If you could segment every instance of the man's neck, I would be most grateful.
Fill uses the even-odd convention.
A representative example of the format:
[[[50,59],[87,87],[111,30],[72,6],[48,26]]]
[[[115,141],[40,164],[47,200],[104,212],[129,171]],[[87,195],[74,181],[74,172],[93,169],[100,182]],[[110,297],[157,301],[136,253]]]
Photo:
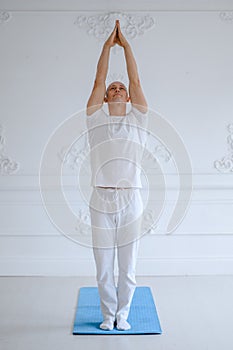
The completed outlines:
[[[109,111],[109,115],[112,116],[125,116],[126,114],[126,103],[121,103],[115,102],[117,103],[109,103],[108,105]]]

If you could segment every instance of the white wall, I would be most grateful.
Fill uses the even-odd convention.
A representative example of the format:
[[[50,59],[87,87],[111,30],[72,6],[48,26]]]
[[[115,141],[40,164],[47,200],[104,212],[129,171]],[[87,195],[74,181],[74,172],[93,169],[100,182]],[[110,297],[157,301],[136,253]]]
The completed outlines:
[[[233,90],[233,48],[231,44],[233,31],[233,12],[219,11],[157,11],[153,9],[145,11],[120,11],[117,16],[127,24],[131,14],[134,18],[148,16],[154,21],[154,25],[130,41],[137,60],[142,85],[150,108],[161,114],[180,134],[191,158],[193,170],[193,193],[188,212],[177,229],[170,235],[166,235],[166,226],[175,204],[177,176],[171,163],[161,160],[169,183],[164,212],[155,231],[142,238],[138,264],[138,274],[156,275],[165,274],[227,274],[233,272],[233,221],[232,217],[233,201],[233,129],[226,128],[233,122],[232,94]],[[94,17],[96,24],[95,29],[99,29],[100,15],[106,15],[111,22],[115,17],[110,8],[91,11],[91,7],[65,11],[65,5],[56,12],[55,8],[43,11],[33,10],[24,6],[22,11],[13,5],[0,13],[1,77],[0,82],[1,134],[0,163],[2,173],[0,179],[0,275],[93,275],[95,270],[91,249],[76,243],[62,235],[49,219],[42,202],[39,184],[39,171],[42,152],[51,134],[62,122],[84,108],[92,87],[97,62],[103,42],[99,37],[88,33],[88,27],[76,25],[78,16]],[[67,166],[64,188],[76,213],[84,204],[77,198],[76,186],[77,174],[71,159]],[[122,51],[111,53],[110,76],[126,75]],[[215,161],[223,159],[231,168],[218,171]],[[84,177],[84,186],[88,189],[89,179]],[[152,173],[152,183],[156,188],[156,178]]]

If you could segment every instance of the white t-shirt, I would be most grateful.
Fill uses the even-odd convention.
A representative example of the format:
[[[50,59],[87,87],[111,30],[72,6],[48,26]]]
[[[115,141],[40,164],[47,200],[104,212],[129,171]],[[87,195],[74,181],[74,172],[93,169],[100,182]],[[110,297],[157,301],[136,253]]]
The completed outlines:
[[[116,187],[131,187],[142,188],[141,177],[141,163],[147,138],[147,134],[146,130],[148,121],[147,113],[142,113],[132,106],[131,111],[124,116],[110,116],[101,108],[89,116],[86,116],[86,122],[88,130],[88,139],[90,147],[90,156],[92,176],[91,181],[91,186]]]

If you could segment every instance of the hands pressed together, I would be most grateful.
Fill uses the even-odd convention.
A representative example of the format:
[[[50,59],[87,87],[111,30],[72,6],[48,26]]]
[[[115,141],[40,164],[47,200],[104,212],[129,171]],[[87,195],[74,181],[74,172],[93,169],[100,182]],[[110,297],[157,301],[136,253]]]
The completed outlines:
[[[116,20],[116,23],[114,28],[108,39],[106,40],[105,45],[112,47],[116,44],[124,48],[127,48],[125,47],[130,44],[128,42],[122,33],[121,31],[120,24],[119,20]]]
[[[136,62],[130,45],[124,36],[121,31],[120,24],[119,20],[116,20],[115,26],[112,32],[108,38],[105,42],[97,65],[97,70],[94,85],[91,94],[87,103],[87,115],[91,115],[102,106],[105,100],[106,88],[106,84],[105,84],[108,71],[108,67],[110,54],[110,49],[117,44],[124,49],[124,53],[126,64],[127,71],[129,82],[129,90],[130,100],[133,106],[139,110],[143,113],[145,113],[147,109],[147,103],[141,87]]]

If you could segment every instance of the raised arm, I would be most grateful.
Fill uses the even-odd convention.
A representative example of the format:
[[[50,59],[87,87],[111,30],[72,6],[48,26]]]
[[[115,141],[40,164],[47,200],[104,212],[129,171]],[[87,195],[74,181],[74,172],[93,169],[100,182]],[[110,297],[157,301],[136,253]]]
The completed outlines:
[[[116,24],[113,31],[109,37],[104,44],[103,47],[97,66],[97,70],[93,88],[91,94],[87,103],[87,107],[86,111],[87,115],[91,115],[92,114],[96,111],[101,108],[103,104],[106,91],[106,83],[105,83],[108,70],[108,66],[110,53],[110,49],[116,44],[116,38],[117,24]]]
[[[129,93],[132,105],[143,113],[146,113],[147,109],[147,103],[141,87],[137,66],[134,56],[129,43],[123,35],[121,31],[120,25],[119,21],[116,21],[117,29],[117,33],[116,40],[117,44],[123,47],[124,49],[125,58],[126,62],[127,70],[129,81]]]

